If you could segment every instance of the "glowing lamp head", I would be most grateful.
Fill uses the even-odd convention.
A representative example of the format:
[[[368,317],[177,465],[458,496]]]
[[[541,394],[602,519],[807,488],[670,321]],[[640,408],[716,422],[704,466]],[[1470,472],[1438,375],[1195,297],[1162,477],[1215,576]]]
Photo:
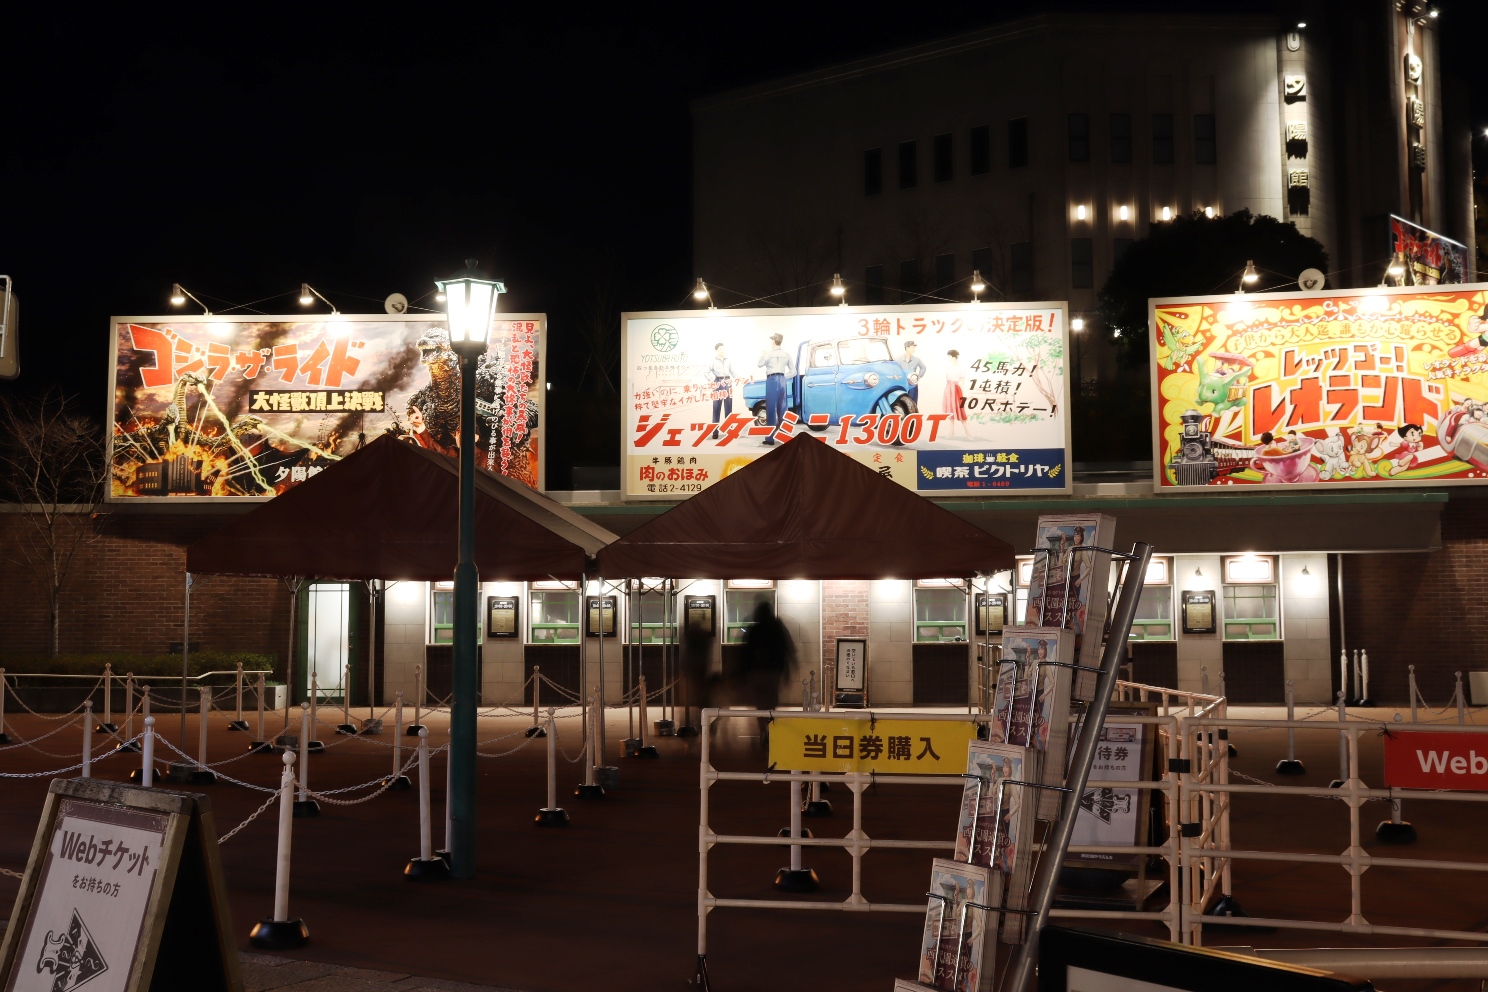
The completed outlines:
[[[1070,324],[1071,330],[1075,332],[1082,332],[1085,328],[1085,322],[1083,318],[1078,316],[1071,319]]]
[[[314,302],[314,297],[307,283],[302,283],[299,298],[300,305],[305,306],[311,306]]]
[[[704,281],[698,276],[692,295],[694,299],[700,302],[709,299],[710,293]]]
[[[1398,252],[1393,255],[1388,267],[1387,271],[1390,276],[1394,278],[1400,278],[1405,274],[1406,268],[1404,256],[1402,252]]]
[[[1080,221],[1086,220],[1087,216],[1087,207],[1083,204],[1081,204],[1076,206],[1076,219]]]
[[[839,273],[834,273],[833,281],[830,292],[833,297],[840,298],[844,297],[846,292],[846,288]]]
[[[1253,260],[1248,260],[1242,276],[1243,283],[1248,284],[1252,284],[1259,280],[1259,274],[1254,264]]]
[[[1205,206],[1204,211],[1205,217],[1211,219],[1215,216],[1215,212],[1213,206]]]
[[[983,277],[981,277],[979,270],[974,270],[972,276],[970,284],[970,288],[973,293],[979,294],[985,291],[987,287]]]
[[[466,259],[467,268],[445,280],[438,281],[436,285],[445,298],[448,328],[451,348],[464,358],[476,356],[486,352],[499,296],[506,291],[502,281],[489,279],[477,270],[478,260]]]
[[[1130,209],[1128,205],[1121,205],[1118,212],[1120,221],[1125,221],[1129,220],[1130,214]]]
[[[183,306],[187,299],[183,289],[179,283],[173,283],[171,294],[169,301],[172,306]]]
[[[1172,220],[1172,208],[1169,206],[1164,206],[1161,211],[1161,217],[1164,222]]]

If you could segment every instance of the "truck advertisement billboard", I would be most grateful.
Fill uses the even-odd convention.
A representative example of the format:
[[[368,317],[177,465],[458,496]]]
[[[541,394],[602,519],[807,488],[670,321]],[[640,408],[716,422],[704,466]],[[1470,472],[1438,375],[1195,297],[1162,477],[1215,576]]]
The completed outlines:
[[[460,371],[442,314],[426,315],[335,315],[318,318],[253,316],[134,317],[114,318],[109,386],[111,500],[266,499],[308,479],[378,435],[391,431],[411,443],[452,455],[458,451]],[[539,488],[542,484],[540,371],[545,333],[543,314],[501,314],[477,373],[477,464]]]
[[[1022,303],[752,310],[703,310],[623,315],[622,487],[627,497],[675,499],[693,494],[753,461],[796,431],[806,431],[911,489],[926,493],[981,496],[1070,492],[1066,304]]]
[[[1429,289],[1414,287],[1349,290],[1336,293],[1242,294],[1151,301],[1155,481],[1159,492],[1221,487],[1364,487],[1479,483],[1488,478],[1488,285]]]

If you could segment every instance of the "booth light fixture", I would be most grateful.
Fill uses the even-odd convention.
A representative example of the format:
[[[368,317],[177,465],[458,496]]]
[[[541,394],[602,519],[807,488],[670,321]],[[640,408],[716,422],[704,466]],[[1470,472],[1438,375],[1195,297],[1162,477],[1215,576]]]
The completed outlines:
[[[1085,221],[1087,218],[1087,208],[1085,204],[1079,204],[1076,208],[1076,219],[1079,221]]]
[[[1128,221],[1130,217],[1130,207],[1124,204],[1119,207],[1118,214],[1120,221]]]
[[[769,579],[728,579],[727,584],[728,588],[739,589],[766,589],[773,588],[774,582]]]
[[[531,583],[532,589],[542,591],[573,591],[577,589],[577,583],[573,581],[563,580],[536,580]]]
[[[1144,577],[1144,585],[1168,585],[1170,580],[1170,559],[1163,557],[1152,557],[1149,561]]]
[[[1201,567],[1196,567],[1194,571],[1194,577],[1203,577],[1203,573]]]

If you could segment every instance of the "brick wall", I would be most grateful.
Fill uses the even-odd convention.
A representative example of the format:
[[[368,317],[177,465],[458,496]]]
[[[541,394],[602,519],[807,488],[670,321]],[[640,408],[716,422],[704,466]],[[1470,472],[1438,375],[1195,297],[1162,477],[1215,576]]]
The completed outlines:
[[[62,528],[86,528],[87,538],[77,555],[61,597],[60,650],[65,653],[113,652],[164,653],[172,643],[182,642],[185,545],[222,523],[220,515],[149,514],[66,515]],[[206,650],[259,652],[273,655],[282,663],[288,644],[288,592],[282,580],[205,575],[198,580],[192,595],[191,642]],[[14,554],[0,551],[0,602],[6,603],[5,652],[45,654],[49,640],[47,600],[42,579],[14,562]],[[19,513],[0,513],[0,549],[12,549],[28,539],[28,521]]]
[[[822,583],[822,656],[830,662],[835,660],[835,641],[839,638],[867,638],[869,634],[869,582],[865,580],[827,580]]]
[[[1447,706],[1451,699],[1455,672],[1488,668],[1488,613],[1483,604],[1483,591],[1488,588],[1488,503],[1454,496],[1441,514],[1442,549],[1427,553],[1343,556],[1347,643],[1351,656],[1355,647],[1367,649],[1371,668],[1371,697],[1387,705],[1408,705],[1407,665],[1415,665],[1419,689],[1433,707]],[[1338,639],[1335,629],[1331,649],[1333,686],[1337,686]]]

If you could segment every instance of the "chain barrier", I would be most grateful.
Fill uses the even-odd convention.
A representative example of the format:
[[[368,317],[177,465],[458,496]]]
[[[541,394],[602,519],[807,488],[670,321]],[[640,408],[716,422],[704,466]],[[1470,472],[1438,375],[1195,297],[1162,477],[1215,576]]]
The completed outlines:
[[[276,788],[262,805],[239,824],[229,831],[218,838],[218,845],[225,843],[246,827],[278,800],[281,792]]]
[[[417,749],[396,775],[389,777],[380,777],[361,784],[337,789],[322,793],[306,789],[306,795],[333,805],[347,806],[356,805],[373,799],[387,791],[399,777],[406,776],[408,772],[418,761]],[[348,800],[332,799],[331,795],[343,793],[367,787],[376,784],[381,784],[376,791],[358,799]]]
[[[30,747],[41,752],[41,748],[33,748],[35,743],[46,739],[71,728],[72,724],[62,724],[55,729],[43,735],[25,740],[19,740],[13,744],[0,746],[0,751],[10,750],[23,747]],[[64,757],[64,755],[48,755],[55,757]]]
[[[0,868],[0,875],[20,879],[24,878],[23,873],[13,871],[8,869]]]
[[[39,713],[32,709],[19,694],[17,685],[9,684],[16,676],[8,675],[0,678],[0,683],[6,683],[0,686],[0,691],[8,690],[10,697],[18,703],[30,714],[44,720],[51,721],[63,720],[74,715],[83,709],[86,703],[103,683],[102,677],[90,688],[86,692],[83,701],[69,711],[59,715],[52,715]]]

